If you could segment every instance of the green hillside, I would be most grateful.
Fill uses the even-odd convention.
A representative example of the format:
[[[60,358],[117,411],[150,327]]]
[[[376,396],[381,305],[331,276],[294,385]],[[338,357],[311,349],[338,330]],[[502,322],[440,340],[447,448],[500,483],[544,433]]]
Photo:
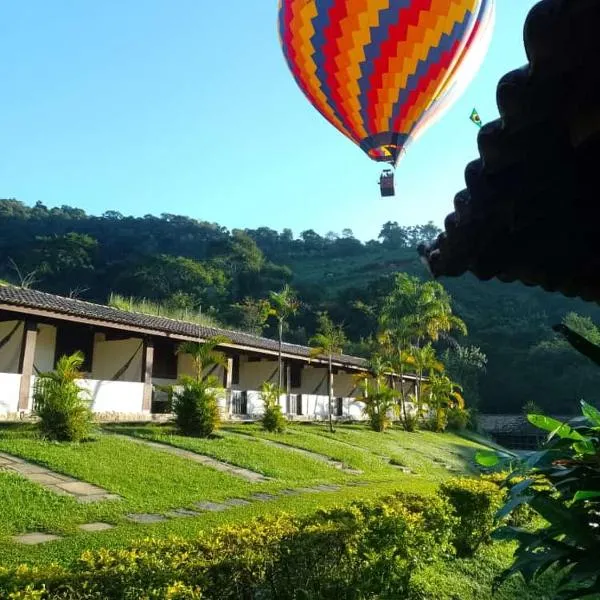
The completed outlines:
[[[275,335],[273,323],[261,323],[258,301],[289,282],[297,291],[303,305],[285,333],[286,340],[305,344],[315,331],[317,312],[327,309],[335,321],[343,323],[350,342],[347,351],[361,354],[367,348],[360,342],[376,333],[377,320],[360,306],[376,307],[390,290],[393,274],[400,272],[429,277],[416,252],[417,244],[433,240],[439,231],[431,224],[408,228],[391,221],[383,225],[379,239],[361,243],[349,230],[322,236],[312,230],[293,233],[289,228],[280,232],[264,227],[253,230],[235,230],[173,214],[133,218],[111,210],[101,216],[90,216],[80,209],[65,206],[50,209],[39,202],[31,208],[15,200],[0,200],[0,279],[46,291],[104,303],[114,294],[147,299],[173,316],[188,317],[201,315],[213,322],[266,335]],[[490,412],[519,412],[525,403],[532,400],[552,412],[571,413],[581,397],[594,401],[598,382],[595,369],[553,335],[551,327],[573,312],[568,321],[590,336],[600,335],[590,320],[600,323],[600,311],[597,306],[517,284],[481,282],[469,275],[441,281],[453,297],[455,312],[466,322],[470,332],[465,338],[444,340],[438,349],[477,346],[488,356],[487,371],[479,382],[480,410]]]

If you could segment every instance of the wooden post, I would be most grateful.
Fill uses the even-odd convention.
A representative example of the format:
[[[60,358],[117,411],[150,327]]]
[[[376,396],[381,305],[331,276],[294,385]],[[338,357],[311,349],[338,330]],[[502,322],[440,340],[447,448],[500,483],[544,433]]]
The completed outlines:
[[[29,407],[29,402],[31,383],[34,367],[34,362],[37,334],[37,323],[30,320],[25,320],[24,327],[19,365],[19,371],[21,375],[19,394],[18,411],[26,411]]]
[[[225,392],[226,410],[228,415],[231,415],[232,409],[232,400],[233,370],[233,366],[234,360],[232,357],[228,357],[226,366],[223,373],[223,387],[225,388]]]
[[[152,404],[152,394],[153,390],[152,379],[154,352],[154,345],[152,337],[144,339],[142,367],[142,381],[144,385],[143,394],[143,401],[142,412],[150,412]]]

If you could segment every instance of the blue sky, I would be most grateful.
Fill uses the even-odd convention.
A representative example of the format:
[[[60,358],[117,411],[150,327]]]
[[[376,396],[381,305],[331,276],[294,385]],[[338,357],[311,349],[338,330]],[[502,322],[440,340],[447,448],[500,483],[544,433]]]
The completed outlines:
[[[350,227],[361,240],[376,237],[384,221],[393,220],[409,225],[431,220],[441,225],[456,192],[463,187],[464,165],[477,156],[475,127],[467,118],[475,105],[484,121],[496,118],[495,92],[498,79],[506,72],[525,63],[522,36],[523,21],[534,0],[498,0],[496,29],[490,51],[477,78],[451,111],[411,147],[397,171],[397,196],[380,199],[377,183],[380,168],[320,117],[293,82],[281,54],[276,28],[277,2],[264,0],[217,2],[205,0],[51,0],[21,0],[0,5],[0,197],[16,198],[30,204],[40,200],[49,206],[68,204],[98,215],[109,209],[133,215],[178,213],[232,227],[290,227],[296,234],[311,227],[321,233]]]

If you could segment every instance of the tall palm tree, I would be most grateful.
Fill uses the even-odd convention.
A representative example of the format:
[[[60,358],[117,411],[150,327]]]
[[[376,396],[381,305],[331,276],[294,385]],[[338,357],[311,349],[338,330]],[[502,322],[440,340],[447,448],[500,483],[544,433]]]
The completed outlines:
[[[217,366],[227,367],[227,358],[222,352],[217,350],[218,346],[228,342],[228,338],[221,336],[215,336],[203,342],[184,342],[179,345],[176,353],[190,355],[194,363],[196,381],[200,382],[204,379],[203,374],[204,370]]]
[[[299,303],[292,288],[287,283],[280,292],[270,292],[269,297],[270,304],[269,315],[275,317],[278,322],[278,338],[279,342],[278,353],[278,385],[281,390],[283,386],[282,353],[283,333],[284,324],[290,317],[296,313],[299,307]]]
[[[328,402],[329,424],[330,432],[333,432],[332,407],[334,388],[332,362],[334,354],[340,354],[347,340],[342,326],[334,324],[327,313],[322,313],[319,317],[319,329],[315,336],[313,336],[309,342],[312,347],[311,356],[318,356],[323,355],[327,357],[328,363]]]

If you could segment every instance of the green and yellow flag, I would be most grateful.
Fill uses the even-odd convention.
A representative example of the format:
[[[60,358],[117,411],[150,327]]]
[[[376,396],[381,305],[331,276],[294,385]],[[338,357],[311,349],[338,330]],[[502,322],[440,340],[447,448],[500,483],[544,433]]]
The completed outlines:
[[[470,116],[470,120],[476,125],[480,128],[482,127],[482,122],[480,117],[476,109],[474,107]]]

